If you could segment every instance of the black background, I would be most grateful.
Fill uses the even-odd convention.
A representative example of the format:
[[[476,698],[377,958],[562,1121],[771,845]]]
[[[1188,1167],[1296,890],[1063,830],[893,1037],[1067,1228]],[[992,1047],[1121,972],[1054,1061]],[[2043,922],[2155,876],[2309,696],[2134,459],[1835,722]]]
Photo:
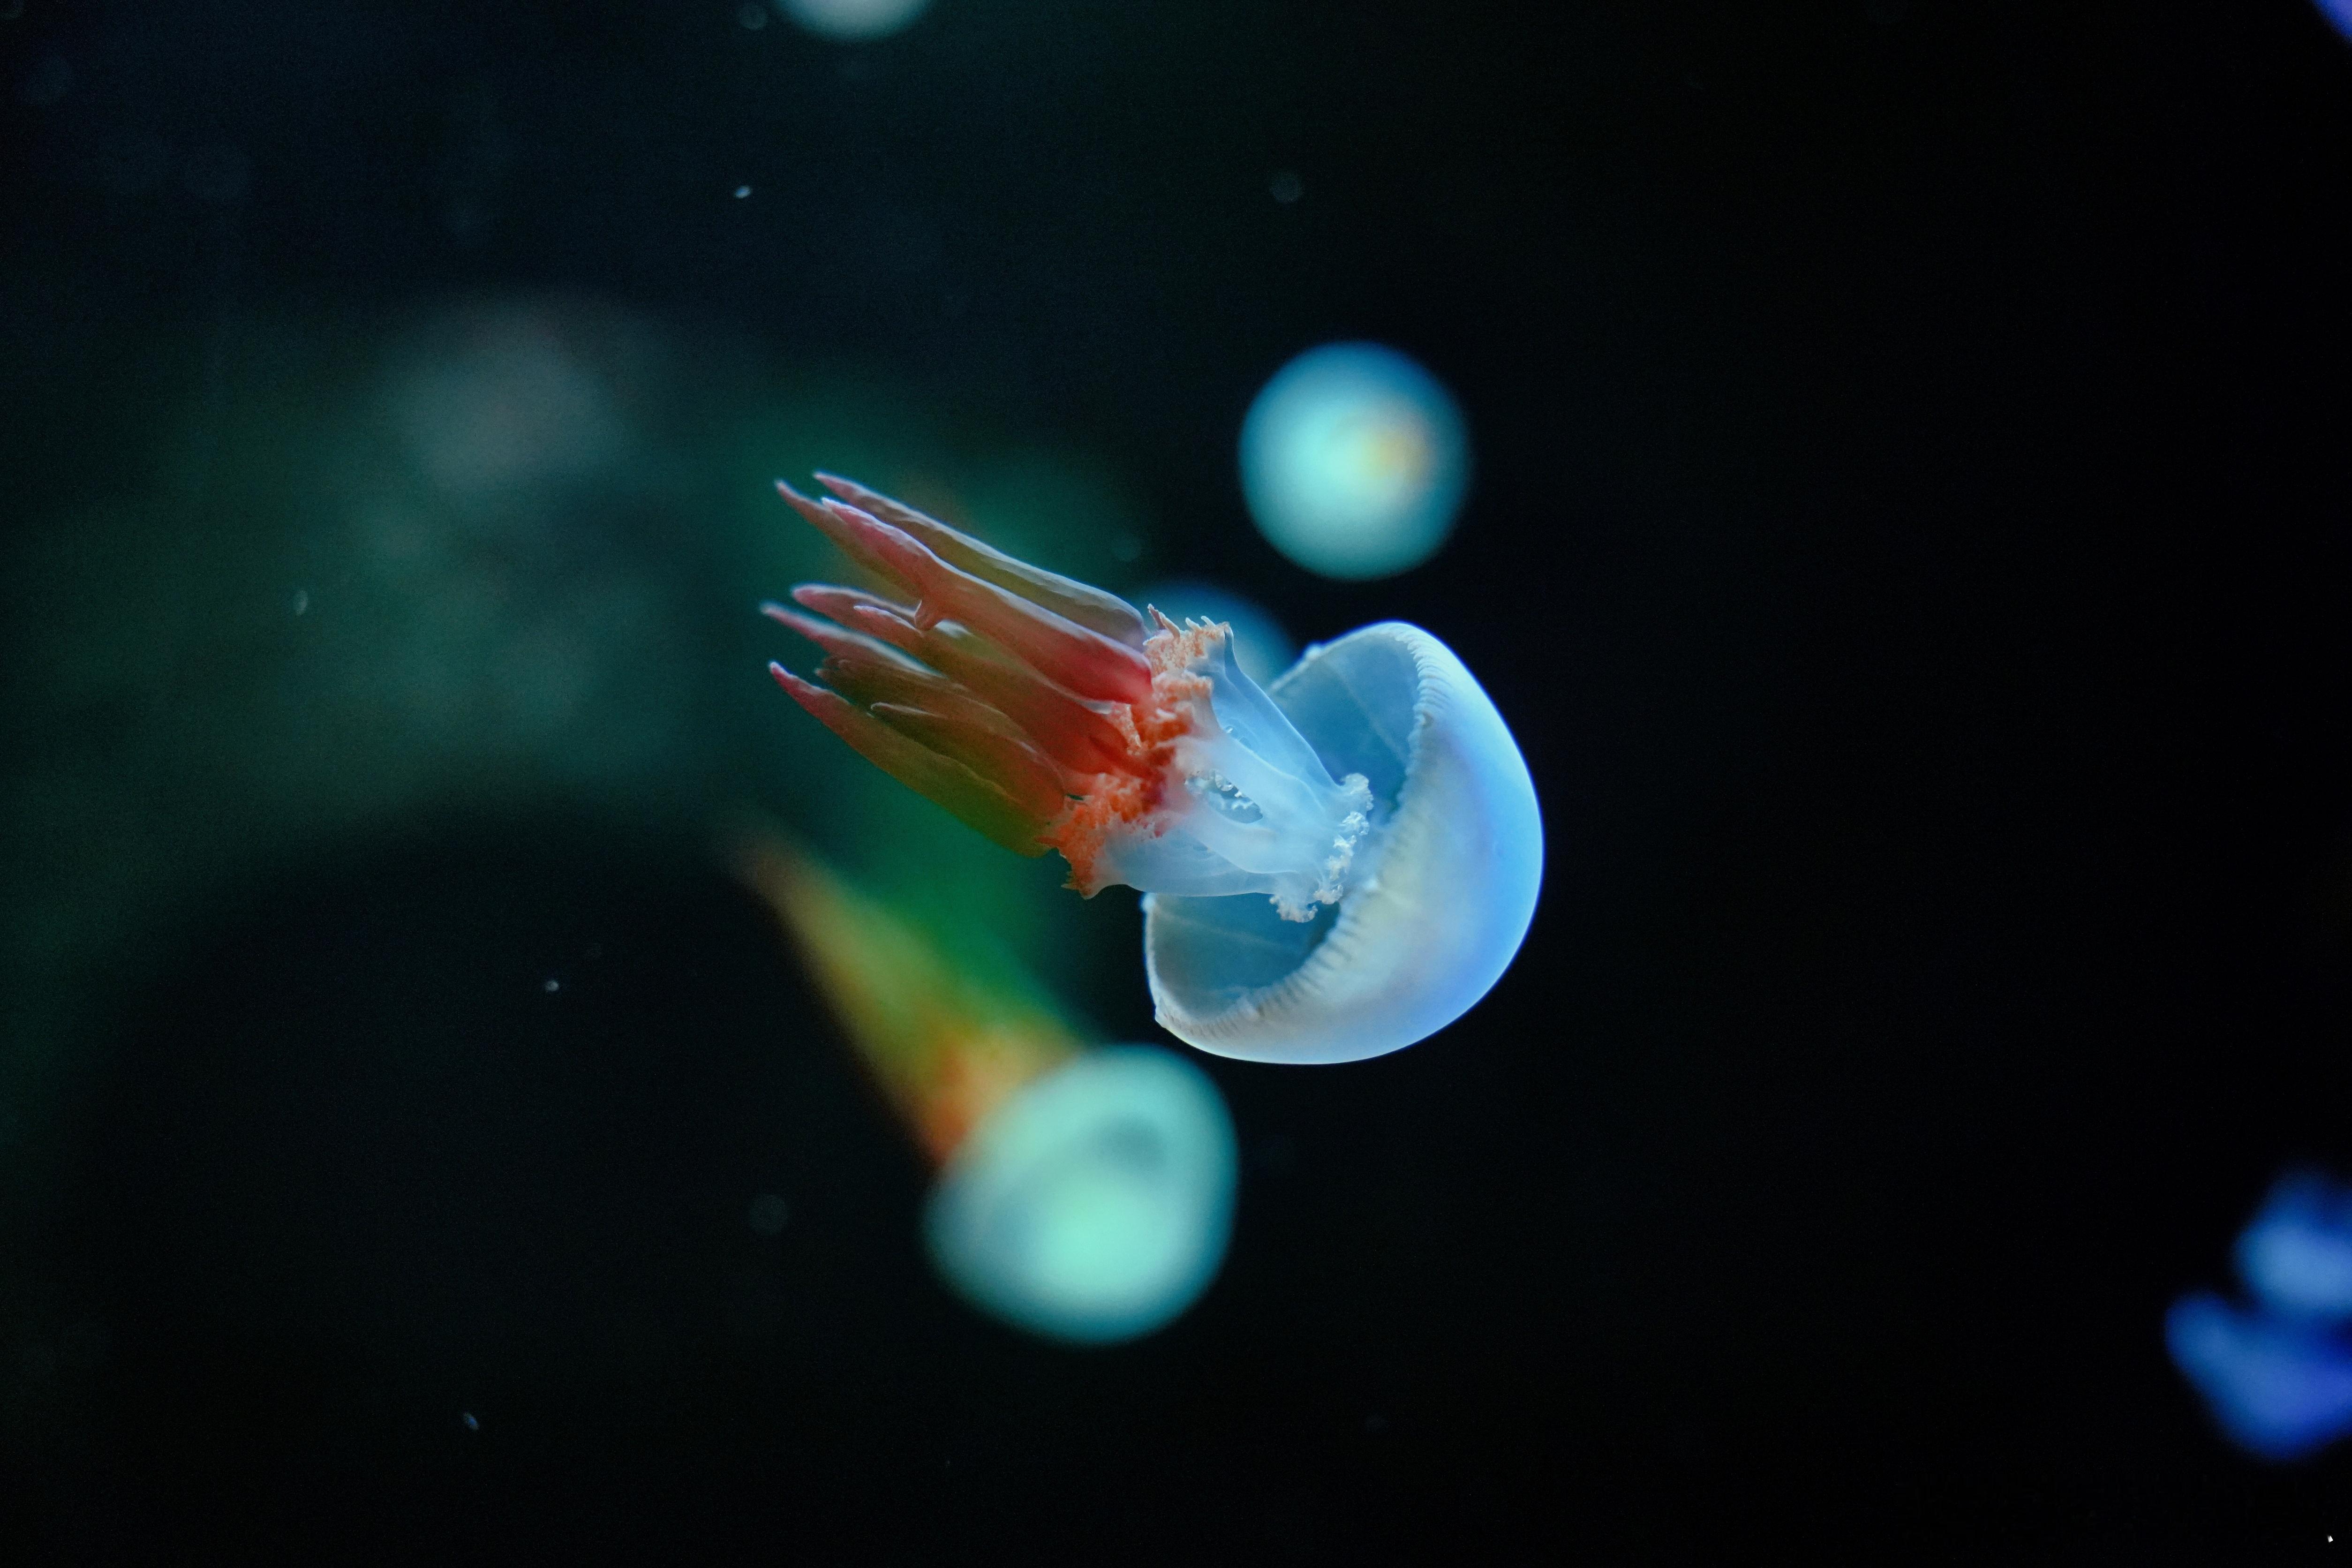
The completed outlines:
[[[19,523],[100,483],[76,433],[199,379],[195,358],[87,374],[85,344],[266,310],[367,310],[484,293],[583,293],[802,360],[876,361],[937,400],[1091,443],[1187,527],[1183,561],[1259,593],[1308,636],[1394,615],[1444,635],[1514,721],[1549,826],[1547,897],[1519,963],[1469,1020],[1399,1057],[1324,1072],[1210,1063],[1243,1125],[1248,1169],[1234,1258],[1199,1309],[1140,1346],[1084,1355],[1026,1342],[964,1314],[929,1283],[908,1224],[923,1175],[846,1067],[756,906],[662,833],[556,816],[429,822],[248,892],[134,997],[80,1101],[52,1245],[112,1336],[70,1419],[22,1440],[13,1526],[43,1554],[134,1558],[205,1540],[297,1561],[355,1552],[967,1561],[986,1552],[1115,1559],[1738,1561],[1798,1548],[1906,1561],[2319,1561],[2352,1526],[2344,1458],[2264,1471],[2223,1447],[2161,1353],[2165,1303],[2222,1277],[2228,1238],[2284,1163],[2347,1166],[2346,523],[2352,519],[2352,51],[2300,0],[2178,4],[1003,5],[950,0],[900,38],[845,49],[709,5],[38,5],[0,35],[19,84],[61,57],[73,91],[8,109],[6,451]],[[1286,354],[1348,335],[1405,348],[1460,393],[1481,463],[1459,539],[1431,566],[1387,584],[1318,585],[1279,565],[1242,523],[1229,453],[1248,395]],[[250,159],[247,187],[126,204],[89,173],[121,127]],[[740,1218],[762,1184],[794,1194],[793,1224],[763,1241]],[[572,1006],[540,1007],[537,976],[570,964]]]

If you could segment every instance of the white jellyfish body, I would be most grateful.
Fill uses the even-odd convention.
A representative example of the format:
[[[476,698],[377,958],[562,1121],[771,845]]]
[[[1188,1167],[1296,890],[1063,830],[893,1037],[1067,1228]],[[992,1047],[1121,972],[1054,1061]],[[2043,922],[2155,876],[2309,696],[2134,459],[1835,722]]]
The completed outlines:
[[[1424,1038],[1475,1005],[1508,966],[1529,926],[1541,881],[1542,827],[1530,775],[1498,711],[1460,660],[1425,630],[1384,622],[1311,650],[1266,691],[1232,659],[1224,625],[1150,623],[1112,595],[1029,567],[858,485],[826,478],[837,499],[817,503],[780,486],[787,500],[859,562],[909,592],[911,606],[843,588],[804,584],[793,596],[832,622],[773,605],[766,613],[819,643],[828,656],[812,683],[772,664],[773,676],[806,710],[878,765],[1009,848],[1063,853],[1083,894],[1121,883],[1146,892],[1146,971],[1162,1027],[1202,1050],[1255,1060],[1328,1064],[1381,1055]]]
[[[1380,344],[1347,342],[1312,349],[1286,363],[1262,389],[1244,420],[1239,454],[1244,493],[1251,513],[1269,542],[1296,564],[1324,576],[1356,581],[1390,575],[1420,564],[1442,545],[1466,491],[1470,463],[1466,424],[1450,394],[1416,362]]]
[[[1234,1132],[1221,1098],[1197,1068],[1162,1048],[1131,1046],[1088,1050],[1018,1090],[978,1126],[945,1166],[926,1211],[926,1238],[940,1274],[974,1305],[1032,1331],[1074,1342],[1113,1343],[1152,1332],[1185,1310],[1215,1276],[1230,1235],[1236,1165]]]
[[[1285,921],[1262,900],[1150,893],[1144,901],[1147,973],[1160,1023],[1181,1039],[1214,1054],[1263,1061],[1328,1063],[1361,1059],[1402,1048],[1444,1027],[1481,998],[1510,963],[1531,921],[1541,881],[1542,826],[1530,776],[1498,712],[1461,661],[1427,632],[1398,622],[1369,626],[1307,653],[1267,694],[1330,770],[1366,777],[1378,825],[1350,890],[1311,923]]]

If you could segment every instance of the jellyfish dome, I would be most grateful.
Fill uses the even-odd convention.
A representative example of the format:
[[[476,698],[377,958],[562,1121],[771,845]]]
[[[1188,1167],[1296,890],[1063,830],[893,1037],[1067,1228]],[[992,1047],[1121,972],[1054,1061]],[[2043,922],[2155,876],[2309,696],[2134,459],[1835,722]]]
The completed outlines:
[[[930,0],[777,0],[786,17],[814,35],[839,42],[857,42],[879,38],[897,32],[910,25],[928,6]]]
[[[1149,1047],[1111,1047],[1087,1052],[1020,1089],[978,1126],[944,1168],[925,1217],[929,1247],[942,1276],[976,1306],[1032,1331],[1074,1342],[1109,1343],[1150,1334],[1183,1311],[1216,1275],[1229,1237],[1235,1182],[1235,1139],[1221,1098],[1199,1069],[1169,1051]]]
[[[1245,416],[1240,440],[1241,479],[1249,510],[1267,541],[1294,563],[1318,574],[1343,580],[1374,579],[1408,570],[1432,556],[1444,541],[1466,491],[1471,464],[1465,422],[1452,396],[1433,376],[1408,357],[1375,343],[1353,342],[1322,346],[1291,360],[1261,391]]]
[[[1265,689],[1234,660],[1225,624],[1145,619],[1117,597],[1026,565],[851,481],[825,478],[835,497],[820,504],[779,485],[787,500],[858,561],[915,598],[911,605],[845,588],[808,584],[766,612],[826,650],[814,682],[772,664],[772,674],[802,706],[880,767],[1017,853],[1061,852],[1082,895],[1120,883],[1146,893],[1146,971],[1161,1026],[1195,1047],[1233,1058],[1304,1064],[1356,1060],[1402,1048],[1444,1026],[1477,1002],[1508,967],[1531,921],[1542,876],[1542,826],[1529,773],[1496,707],[1456,657],[1430,633],[1396,622],[1368,626],[1317,649]]]

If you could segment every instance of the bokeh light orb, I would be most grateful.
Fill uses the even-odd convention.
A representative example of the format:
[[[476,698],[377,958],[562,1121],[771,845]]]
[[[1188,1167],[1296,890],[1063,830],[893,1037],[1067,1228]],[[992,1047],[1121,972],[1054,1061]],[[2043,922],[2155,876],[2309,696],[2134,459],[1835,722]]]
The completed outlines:
[[[2297,1173],[2277,1183],[2262,1209],[2241,1235],[2234,1251],[2239,1273],[2254,1298],[2273,1314],[2338,1323],[2352,1320],[2352,1192],[2315,1173]]]
[[[1245,416],[1239,443],[1242,483],[1251,514],[1268,542],[1296,564],[1325,577],[1362,581],[1398,574],[1426,561],[1444,543],[1466,491],[1471,466],[1466,424],[1446,389],[1411,358],[1374,343],[1350,342],[1318,347],[1292,360],[1265,384]]]
[[[916,20],[928,7],[930,0],[777,0],[778,7],[788,19],[818,37],[842,42],[876,40],[899,31]]]
[[[1164,1048],[1133,1046],[1090,1050],[1026,1086],[988,1117],[948,1163],[929,1203],[926,1239],[943,1278],[975,1306],[1030,1332],[1078,1343],[1115,1343],[1154,1331],[1181,1313],[1216,1276],[1229,1237],[1235,1182],[1235,1139],[1223,1099],[1201,1069]]]
[[[2352,40],[2352,0],[2317,0],[2319,9],[2336,29],[2348,40]]]
[[[1269,611],[1254,602],[1211,584],[1189,579],[1172,579],[1157,583],[1133,596],[1136,603],[1150,605],[1180,623],[1192,618],[1230,625],[1234,656],[1245,673],[1261,686],[1271,685],[1296,659],[1297,646],[1286,631]]]

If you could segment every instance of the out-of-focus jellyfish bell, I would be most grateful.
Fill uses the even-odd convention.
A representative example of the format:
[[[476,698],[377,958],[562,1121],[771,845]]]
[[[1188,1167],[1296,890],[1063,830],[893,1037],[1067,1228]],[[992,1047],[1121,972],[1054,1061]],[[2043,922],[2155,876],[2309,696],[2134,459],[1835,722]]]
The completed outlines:
[[[2317,0],[2318,8],[2337,31],[2348,40],[2352,40],[2352,0]]]
[[[2252,1454],[2272,1459],[2297,1458],[2352,1432],[2352,1342],[2344,1331],[2352,1321],[2352,1194],[2315,1174],[2300,1173],[2283,1179],[2237,1241],[2234,1260],[2255,1306],[2247,1310],[2203,1291],[2178,1300],[2167,1317],[2167,1343],[2175,1363],[2206,1399],[2224,1434]]]
[[[925,1215],[926,1242],[941,1276],[972,1304],[1029,1332],[1074,1343],[1111,1343],[1150,1334],[1184,1311],[1215,1278],[1228,1241],[1235,1187],[1235,1137],[1221,1096],[1198,1068],[1166,1049],[1131,1045],[1084,1050],[1060,1017],[1006,973],[989,978],[955,964],[915,928],[773,837],[753,837],[740,858],[746,877],[779,913],[874,1077],[940,1168]]]
[[[2234,1256],[2242,1279],[2262,1305],[2279,1315],[2334,1321],[2352,1319],[2352,1194],[2316,1175],[2305,1173],[2283,1179],[2239,1239]]]
[[[2167,1345],[2176,1363],[2205,1399],[2222,1432],[2240,1447],[2262,1458],[2284,1460],[2304,1458],[2352,1430],[2352,1354],[2337,1338],[2305,1324],[2243,1310],[2210,1293],[2186,1296],[2170,1309],[2166,1324]]]
[[[877,39],[896,33],[912,23],[928,6],[931,0],[776,0],[779,7],[789,20],[817,36],[843,43]]]
[[[1241,479],[1249,510],[1267,541],[1296,564],[1325,576],[1350,581],[1387,576],[1419,565],[1442,545],[1466,491],[1471,460],[1465,424],[1454,400],[1433,376],[1406,356],[1377,344],[1354,342],[1322,346],[1293,359],[1266,384],[1245,416],[1240,440]]]
[[[785,499],[858,562],[915,599],[911,605],[845,588],[803,584],[793,598],[832,621],[772,604],[765,612],[825,649],[817,684],[770,667],[794,700],[873,762],[1000,843],[1024,854],[1061,851],[1082,894],[1121,883],[1145,891],[1147,975],[1162,1027],[1200,1049],[1255,1060],[1321,1063],[1375,1057],[1423,1039],[1469,1009],[1507,968],[1531,921],[1542,874],[1542,827],[1529,773],[1502,719],[1461,660],[1429,633],[1397,622],[1370,626],[1317,648],[1264,689],[1232,659],[1224,624],[1147,622],[1120,599],[1018,562],[850,480],[824,479],[836,498],[818,503],[779,483]]]
[[[1121,1045],[1083,1052],[1024,1088],[982,1122],[943,1170],[927,1215],[927,1240],[944,1274],[979,1306],[1041,1332],[1073,1342],[1110,1342],[1134,1338],[1160,1327],[1197,1297],[1215,1274],[1229,1230],[1236,1152],[1230,1121],[1213,1085],[1183,1058],[1157,1047]]]

